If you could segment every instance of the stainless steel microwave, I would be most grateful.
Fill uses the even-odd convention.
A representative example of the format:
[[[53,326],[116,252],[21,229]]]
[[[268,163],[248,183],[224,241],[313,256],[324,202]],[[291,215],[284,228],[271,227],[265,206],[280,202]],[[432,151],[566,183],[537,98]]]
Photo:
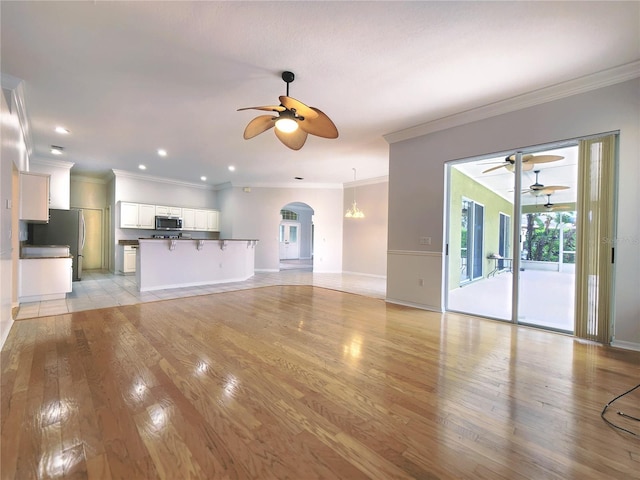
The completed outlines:
[[[155,230],[181,230],[183,225],[182,218],[175,216],[155,216]]]

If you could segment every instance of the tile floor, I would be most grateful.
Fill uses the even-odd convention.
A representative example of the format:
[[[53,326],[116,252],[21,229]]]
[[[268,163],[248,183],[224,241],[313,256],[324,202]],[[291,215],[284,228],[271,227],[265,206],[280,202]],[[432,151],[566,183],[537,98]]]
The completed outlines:
[[[93,309],[133,304],[184,297],[276,285],[311,285],[384,299],[386,294],[386,279],[382,278],[348,274],[314,273],[305,269],[290,269],[269,273],[257,273],[247,281],[192,287],[143,292],[137,290],[135,276],[116,275],[103,271],[84,271],[82,281],[73,283],[73,290],[65,299],[26,303],[20,305],[16,320],[60,314]]]

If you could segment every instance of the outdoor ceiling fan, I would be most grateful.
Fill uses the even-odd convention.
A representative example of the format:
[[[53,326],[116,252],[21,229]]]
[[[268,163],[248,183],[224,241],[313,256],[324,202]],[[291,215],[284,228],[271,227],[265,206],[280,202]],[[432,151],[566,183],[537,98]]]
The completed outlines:
[[[561,190],[565,190],[570,188],[569,186],[553,185],[547,186],[540,183],[538,177],[541,170],[535,170],[534,172],[536,176],[535,183],[531,185],[528,189],[524,189],[522,193],[529,193],[535,196],[550,195],[557,191]]]
[[[569,211],[572,209],[570,206],[562,204],[558,205],[551,203],[550,198],[552,194],[553,193],[544,194],[547,196],[547,202],[543,205],[541,206],[547,211]]]
[[[564,158],[563,156],[553,155],[537,155],[527,154],[522,156],[522,171],[529,171],[533,169],[535,164],[548,163],[560,160]],[[502,168],[504,168],[511,172],[515,171],[515,167],[516,153],[508,156],[499,165],[492,167],[482,172],[483,174]]]
[[[260,115],[249,122],[244,132],[244,139],[250,139],[274,127],[276,136],[285,145],[294,150],[298,150],[304,145],[308,134],[331,139],[339,137],[336,126],[327,115],[317,108],[308,106],[301,102],[289,96],[289,84],[294,81],[295,75],[289,71],[283,71],[282,78],[286,84],[286,95],[279,97],[280,105],[275,105],[239,108],[238,111],[253,109],[267,111],[278,112],[278,116],[268,115]]]

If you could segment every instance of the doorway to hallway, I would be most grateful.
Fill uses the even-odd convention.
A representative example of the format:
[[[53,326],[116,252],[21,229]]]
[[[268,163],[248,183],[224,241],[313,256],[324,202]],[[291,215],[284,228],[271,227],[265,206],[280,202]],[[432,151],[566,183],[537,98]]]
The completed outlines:
[[[292,202],[282,207],[280,211],[280,219],[278,235],[279,241],[279,270],[296,270],[313,271],[313,243],[314,237],[313,218],[314,210],[307,204],[300,202]]]

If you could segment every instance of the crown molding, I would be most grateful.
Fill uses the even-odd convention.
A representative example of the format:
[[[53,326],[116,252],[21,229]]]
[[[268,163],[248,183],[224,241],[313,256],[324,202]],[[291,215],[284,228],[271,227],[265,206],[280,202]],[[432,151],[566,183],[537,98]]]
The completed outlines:
[[[640,60],[630,63],[537,90],[528,93],[448,116],[395,132],[383,135],[384,140],[391,144],[443,130],[530,107],[620,83],[640,77]]]
[[[42,165],[47,166],[71,169],[75,164],[74,162],[70,162],[62,160],[55,160],[42,158],[38,157],[34,157],[34,158],[30,160],[30,164]]]
[[[204,184],[200,184],[164,178],[165,177],[158,177],[130,172],[121,170],[113,169],[112,172],[116,178],[130,178],[140,180],[186,187],[208,190],[215,190],[215,186]]]
[[[223,187],[219,189],[229,188],[281,188],[302,189],[341,189],[343,188],[342,184],[334,183],[290,183],[248,183],[238,184],[232,183],[230,187],[225,185],[229,184],[219,184]]]
[[[384,183],[388,183],[389,179],[388,175],[386,176],[377,177],[355,181],[347,182],[343,183],[344,188],[350,188],[362,186],[369,185]]]
[[[19,123],[26,149],[27,158],[30,158],[33,152],[33,143],[32,139],[29,119],[27,111],[24,90],[24,82],[17,78],[3,73],[1,80],[3,88],[8,88],[11,90],[12,110],[15,105],[15,112],[18,118]]]

